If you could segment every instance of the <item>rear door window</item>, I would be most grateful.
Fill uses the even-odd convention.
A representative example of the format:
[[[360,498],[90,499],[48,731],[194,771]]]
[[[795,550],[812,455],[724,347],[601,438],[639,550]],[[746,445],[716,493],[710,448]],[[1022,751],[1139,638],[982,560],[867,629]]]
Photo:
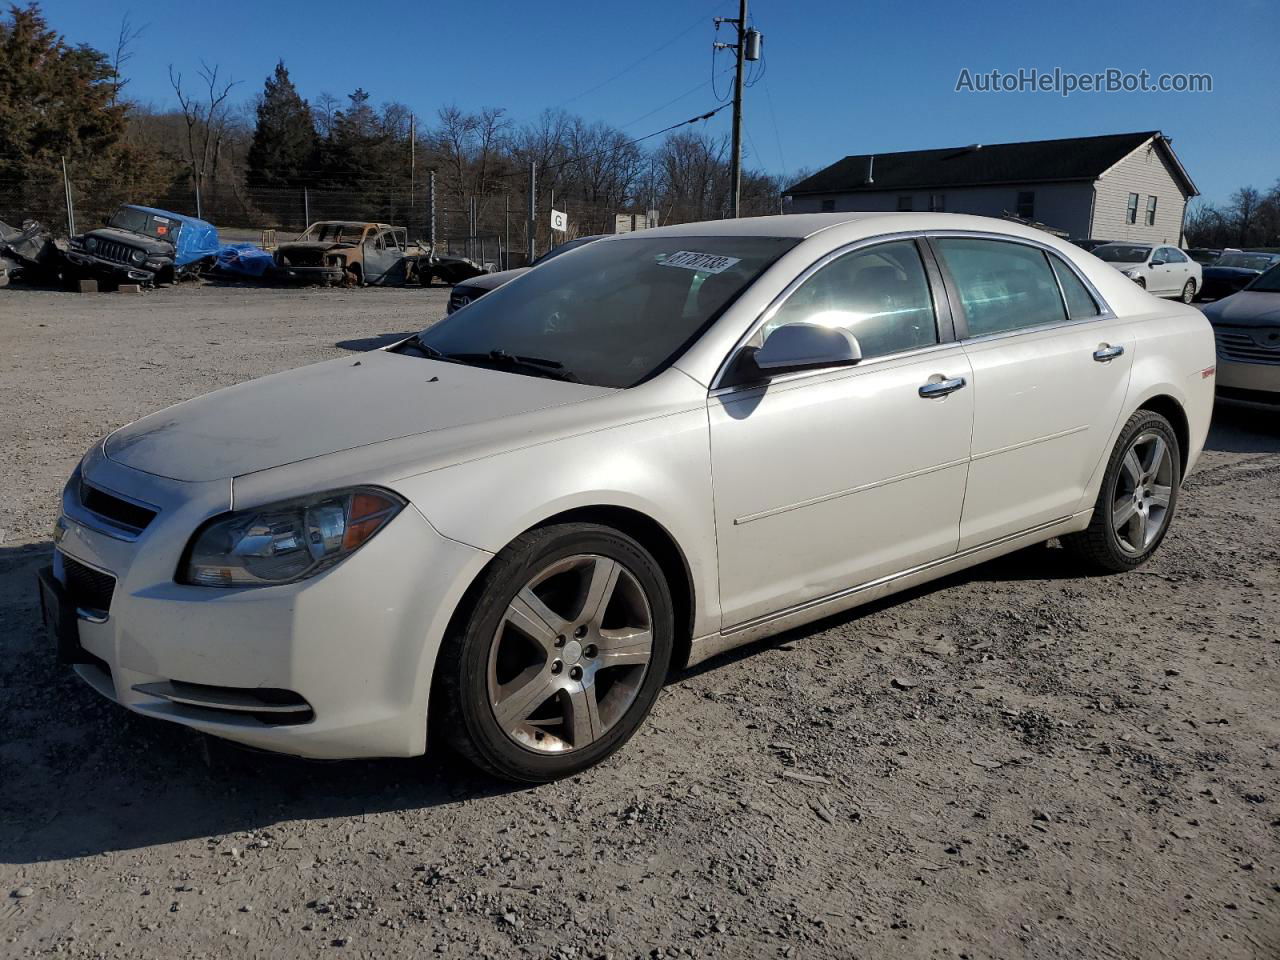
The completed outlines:
[[[1075,273],[1057,256],[1049,255],[1050,264],[1061,286],[1070,320],[1079,320],[1091,318],[1100,315],[1100,310],[1098,304],[1088,289]]]
[[[1044,252],[1033,246],[1010,241],[948,237],[932,239],[933,246],[956,286],[969,338],[1009,332],[1065,322],[1067,314],[1057,281]]]

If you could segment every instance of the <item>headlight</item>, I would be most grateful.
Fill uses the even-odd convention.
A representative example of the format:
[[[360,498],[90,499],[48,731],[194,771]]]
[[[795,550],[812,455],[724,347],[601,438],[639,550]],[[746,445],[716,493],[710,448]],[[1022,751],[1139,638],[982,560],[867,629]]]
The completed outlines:
[[[96,238],[90,237],[83,242],[84,249],[91,252],[96,249],[98,242]]]
[[[130,255],[131,260],[135,263],[142,263],[145,259],[145,253],[140,250],[135,250]]]
[[[327,492],[224,515],[209,522],[193,537],[179,580],[194,585],[226,587],[282,584],[309,578],[337,564],[367,542],[403,508],[405,501],[388,491],[365,487]]]
[[[1136,268],[1130,268],[1122,271],[1123,275],[1131,279],[1137,279],[1140,275],[1140,270]]]

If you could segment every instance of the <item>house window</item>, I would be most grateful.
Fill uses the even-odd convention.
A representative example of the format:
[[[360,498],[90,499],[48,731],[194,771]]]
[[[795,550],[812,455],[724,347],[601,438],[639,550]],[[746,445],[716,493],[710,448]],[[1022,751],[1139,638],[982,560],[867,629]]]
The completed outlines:
[[[825,199],[821,201],[821,212],[834,212],[834,199]]]
[[[930,212],[945,212],[945,194],[930,194],[929,201],[929,208]]]
[[[1017,204],[1016,211],[1019,218],[1026,220],[1030,220],[1034,219],[1034,203],[1035,195],[1034,191],[1020,191],[1017,195]]]
[[[1138,193],[1129,193],[1128,198],[1126,216],[1126,223],[1131,224],[1136,224],[1136,219],[1139,197]]]
[[[1146,218],[1146,224],[1154,227],[1155,223],[1157,204],[1157,196],[1151,195],[1147,197]]]
[[[909,212],[913,210],[913,197],[909,195],[897,197],[897,210],[900,212]]]

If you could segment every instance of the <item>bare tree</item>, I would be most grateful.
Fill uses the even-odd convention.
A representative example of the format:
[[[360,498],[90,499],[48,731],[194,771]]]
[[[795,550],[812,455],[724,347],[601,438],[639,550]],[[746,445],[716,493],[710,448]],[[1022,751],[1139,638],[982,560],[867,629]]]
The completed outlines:
[[[225,142],[231,127],[232,113],[228,98],[237,81],[219,78],[220,67],[202,62],[198,75],[202,85],[201,93],[195,94],[185,91],[182,84],[182,74],[169,65],[169,78],[178,100],[186,129],[185,151],[196,196],[197,216],[202,212],[202,198],[206,185],[216,181]]]
[[[127,11],[122,17],[116,45],[111,62],[112,90],[110,102],[113,107],[118,103],[122,89],[129,83],[128,79],[123,76],[123,68],[133,57],[133,44],[142,37],[148,25],[134,27],[130,15]]]

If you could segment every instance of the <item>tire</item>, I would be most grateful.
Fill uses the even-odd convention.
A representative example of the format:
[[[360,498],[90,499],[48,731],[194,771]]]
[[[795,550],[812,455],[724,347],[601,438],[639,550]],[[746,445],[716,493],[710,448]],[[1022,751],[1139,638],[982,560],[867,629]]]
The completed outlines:
[[[1187,281],[1182,290],[1180,300],[1185,304],[1190,304],[1195,300],[1196,290],[1196,282],[1192,279]]]
[[[549,526],[525,533],[496,555],[469,596],[474,598],[456,621],[457,632],[446,638],[437,663],[433,697],[439,706],[430,722],[457,752],[487,773],[508,780],[530,783],[552,781],[590,768],[620,748],[637,731],[659,694],[670,663],[674,642],[674,613],[670,590],[658,562],[636,540],[614,529],[596,524],[575,523]]]
[[[1110,457],[1089,527],[1063,538],[1063,544],[1087,570],[1098,573],[1117,573],[1135,569],[1147,561],[1161,544],[1176,513],[1181,480],[1181,452],[1176,433],[1164,417],[1150,410],[1139,410],[1129,419],[1121,433]]]
[[[1146,290],[1147,286],[1145,278],[1139,277],[1134,280],[1134,281],[1141,289]]]

